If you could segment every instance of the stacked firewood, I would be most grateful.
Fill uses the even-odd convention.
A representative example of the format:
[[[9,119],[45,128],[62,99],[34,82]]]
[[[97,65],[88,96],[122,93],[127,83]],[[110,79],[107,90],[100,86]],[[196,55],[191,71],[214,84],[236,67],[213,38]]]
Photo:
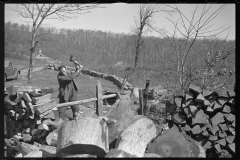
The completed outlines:
[[[16,152],[21,153],[22,156],[27,154],[34,150],[39,150],[39,144],[43,145],[43,149],[45,144],[50,144],[55,143],[53,139],[57,140],[53,131],[62,121],[57,117],[59,117],[57,109],[54,110],[57,104],[54,100],[51,99],[52,88],[33,89],[31,88],[24,89],[20,87],[12,86],[6,89],[5,96],[5,111],[4,118],[5,126],[4,130],[5,138],[5,143],[8,147],[8,157],[13,156],[13,152],[18,151]]]
[[[205,148],[207,153],[209,153],[206,157],[233,157],[235,154],[235,92],[231,90],[223,91],[213,91],[202,89],[195,85],[191,84],[186,92],[180,90],[176,90],[175,94],[170,95],[166,98],[168,99],[166,104],[167,114],[167,120],[176,124],[179,126],[179,130],[201,143],[201,145]]]

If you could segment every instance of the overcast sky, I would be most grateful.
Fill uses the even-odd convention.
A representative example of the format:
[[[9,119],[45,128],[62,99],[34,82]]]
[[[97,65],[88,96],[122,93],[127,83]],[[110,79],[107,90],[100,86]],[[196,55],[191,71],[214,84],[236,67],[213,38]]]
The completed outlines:
[[[62,22],[57,20],[48,20],[44,21],[44,26],[50,26],[58,28],[83,29],[96,30],[109,31],[117,33],[130,33],[131,29],[134,25],[134,22],[137,17],[138,9],[139,4],[134,4],[116,3],[114,4],[101,4],[107,8],[100,8],[92,10],[91,13],[79,15],[78,18]],[[212,23],[215,25],[210,29],[216,29],[222,26],[226,27],[230,27],[230,29],[220,35],[220,38],[224,38],[229,33],[228,39],[235,40],[235,4],[227,4],[218,16]],[[152,20],[153,24],[156,28],[165,28],[168,32],[173,33],[173,24],[166,19],[166,14],[160,12],[155,15]],[[13,23],[26,24],[25,20],[15,12],[9,9],[17,6],[14,4],[5,4],[5,22],[9,21]],[[203,8],[204,4],[178,4],[181,11],[190,19],[194,9],[198,6],[196,17],[197,18],[201,12],[202,7]],[[210,10],[209,15],[219,7],[222,5],[220,4],[213,4]],[[155,32],[152,32],[147,35],[153,35],[158,36],[159,34]],[[173,21],[178,19],[177,15],[171,18]]]

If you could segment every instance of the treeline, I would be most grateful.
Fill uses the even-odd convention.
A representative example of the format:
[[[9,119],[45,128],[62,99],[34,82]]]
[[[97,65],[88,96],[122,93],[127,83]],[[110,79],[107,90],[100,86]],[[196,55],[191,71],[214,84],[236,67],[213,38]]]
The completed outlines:
[[[68,61],[69,55],[74,54],[75,56],[85,67],[99,71],[108,72],[111,67],[118,62],[121,61],[125,64],[130,66],[134,66],[135,50],[134,35],[130,35],[108,32],[104,32],[97,30],[87,30],[79,29],[75,30],[67,29],[59,29],[52,27],[41,27],[38,33],[39,37],[38,50],[41,50],[42,53],[54,59],[58,59],[62,61]],[[170,68],[176,68],[176,64],[170,62],[176,59],[173,39],[169,38],[143,37],[144,42],[142,46],[141,45],[140,65],[148,76],[147,78],[156,78],[159,85],[159,78],[163,78],[162,81],[166,81],[166,77],[171,77],[171,72],[165,72]],[[206,47],[212,53],[217,52],[219,48],[224,44],[224,52],[233,51],[226,61],[226,67],[230,68],[235,66],[235,41],[227,41],[216,39],[203,39],[199,40],[196,40],[191,50],[191,58],[188,59],[189,63],[193,61],[199,65],[199,67],[203,67],[205,62],[206,54]],[[13,51],[23,55],[29,55],[31,36],[31,26],[27,25],[20,25],[16,23],[7,22],[5,25],[5,46],[6,56]],[[181,43],[181,39],[177,39],[177,43]],[[150,74],[149,69],[154,71]],[[137,76],[141,78],[141,75]]]

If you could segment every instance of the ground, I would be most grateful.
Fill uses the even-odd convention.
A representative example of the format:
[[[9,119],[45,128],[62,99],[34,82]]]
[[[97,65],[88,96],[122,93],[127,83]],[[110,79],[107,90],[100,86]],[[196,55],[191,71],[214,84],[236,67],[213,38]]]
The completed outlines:
[[[97,80],[100,80],[103,89],[108,89],[112,91],[117,91],[118,89],[114,84],[108,81],[98,78],[91,77],[87,75],[82,74],[76,78],[75,82],[77,86],[79,91],[78,96],[78,100],[88,99],[91,98],[96,97],[96,90]],[[32,74],[32,82],[31,86],[40,88],[49,87],[53,88],[55,92],[52,95],[52,99],[56,99],[58,103],[57,97],[58,93],[58,88],[59,86],[57,80],[57,76],[58,72],[47,69],[45,69],[41,71],[37,71]],[[17,85],[21,86],[23,85],[27,85],[27,77],[26,75],[27,71],[28,61],[12,59],[6,59],[12,61],[13,65],[17,65],[23,69],[21,74],[17,80],[9,80],[5,83],[5,87],[7,87],[13,85]],[[48,63],[42,63],[42,62],[34,65],[34,69],[36,70],[40,69],[46,65]]]

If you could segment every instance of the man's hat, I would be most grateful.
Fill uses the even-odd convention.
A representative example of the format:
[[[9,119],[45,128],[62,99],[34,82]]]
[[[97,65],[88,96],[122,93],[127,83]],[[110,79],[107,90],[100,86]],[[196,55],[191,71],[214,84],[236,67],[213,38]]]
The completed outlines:
[[[62,66],[59,66],[58,70],[59,68],[59,72],[62,68],[66,68],[66,66],[64,65],[60,65]]]

